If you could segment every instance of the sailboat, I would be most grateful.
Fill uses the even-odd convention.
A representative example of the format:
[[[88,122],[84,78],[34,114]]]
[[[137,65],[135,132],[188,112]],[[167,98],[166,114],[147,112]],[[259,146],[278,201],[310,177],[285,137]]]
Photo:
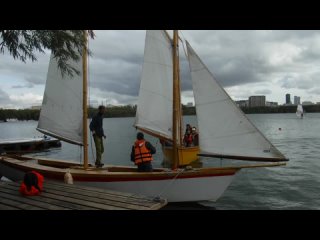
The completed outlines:
[[[171,140],[173,144],[172,148],[173,160],[170,168],[156,168],[151,172],[138,172],[135,166],[120,166],[108,165],[102,168],[95,168],[88,163],[87,122],[87,58],[86,47],[84,50],[81,70],[81,63],[70,63],[82,73],[78,76],[62,76],[58,69],[56,60],[51,57],[38,127],[39,131],[67,142],[83,146],[83,164],[65,160],[44,159],[21,156],[0,156],[0,174],[14,181],[22,180],[25,173],[32,170],[38,171],[47,179],[63,181],[65,173],[70,172],[75,184],[94,186],[119,191],[159,198],[166,198],[168,202],[178,202],[216,200],[220,197],[230,184],[239,170],[243,168],[268,167],[285,165],[287,160],[283,154],[276,149],[236,106],[228,95],[219,84],[189,44],[187,44],[188,56],[197,106],[197,112],[200,140],[200,148],[202,156],[271,162],[275,163],[256,164],[237,166],[213,167],[194,168],[190,167],[180,168],[180,156],[177,151],[181,146],[181,123],[178,119],[180,109],[179,100],[179,70],[177,54],[178,50],[178,30],[174,31],[172,40],[165,30],[146,31],[145,51],[142,78],[140,89],[136,123],[137,128],[152,135]],[[157,106],[157,111],[153,111],[149,106]],[[144,108],[146,113],[141,113]],[[218,116],[215,109],[219,110]]]
[[[303,117],[304,112],[303,108],[301,104],[298,104],[297,106],[296,115],[300,118],[302,119]]]

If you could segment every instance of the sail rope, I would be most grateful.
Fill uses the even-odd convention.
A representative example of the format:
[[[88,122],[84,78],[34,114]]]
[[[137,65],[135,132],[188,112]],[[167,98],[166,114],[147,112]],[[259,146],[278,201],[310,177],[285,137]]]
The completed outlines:
[[[161,201],[161,197],[165,191],[167,191],[172,185],[176,180],[179,175],[183,172],[185,171],[184,167],[183,169],[178,169],[178,171],[174,178],[172,179],[171,180],[167,185],[165,185],[160,193],[161,194],[159,194],[155,197],[154,197],[153,201],[159,202]]]

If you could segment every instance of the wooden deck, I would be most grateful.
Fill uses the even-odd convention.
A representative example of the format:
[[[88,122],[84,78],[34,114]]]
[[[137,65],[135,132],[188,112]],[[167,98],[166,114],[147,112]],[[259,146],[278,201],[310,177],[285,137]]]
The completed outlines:
[[[107,190],[96,188],[76,185],[72,185],[50,181],[46,181],[44,184],[44,190],[39,196],[30,196],[26,197],[21,195],[19,191],[20,183],[0,181],[0,210],[157,210],[163,207],[167,204],[166,200],[162,199],[158,202],[154,201],[150,198],[144,196]]]

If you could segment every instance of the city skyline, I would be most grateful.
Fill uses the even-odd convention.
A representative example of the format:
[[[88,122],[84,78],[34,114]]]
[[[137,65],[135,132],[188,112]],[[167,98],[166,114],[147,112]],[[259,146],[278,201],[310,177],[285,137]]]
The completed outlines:
[[[285,103],[285,94],[289,93],[293,96],[300,96],[302,101],[320,102],[320,85],[318,65],[320,50],[320,33],[316,31],[265,31],[259,30],[255,31],[249,30],[244,31],[224,30],[211,31],[187,30],[180,34],[182,39],[186,38],[190,43],[206,65],[233,100],[247,99],[251,96],[260,95],[266,96],[266,101],[277,102],[281,104]],[[89,59],[90,103],[97,104],[107,100],[110,105],[119,105],[136,104],[139,90],[144,50],[145,31],[117,31],[112,30],[108,31],[95,31],[96,39],[89,43],[94,56]],[[49,62],[49,51],[45,55],[38,54],[38,61],[33,63],[29,61],[25,64],[13,58],[6,52],[1,54],[0,67],[0,108],[26,108],[37,105],[41,105]],[[190,77],[188,73],[188,66],[181,43],[180,43],[182,91],[182,103],[194,102]]]

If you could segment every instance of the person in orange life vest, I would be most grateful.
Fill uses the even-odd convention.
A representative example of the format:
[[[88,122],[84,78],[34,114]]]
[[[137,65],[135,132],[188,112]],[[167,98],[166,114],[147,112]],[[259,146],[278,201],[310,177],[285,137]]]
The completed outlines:
[[[151,161],[153,160],[152,155],[156,153],[156,150],[154,146],[149,142],[144,139],[144,135],[142,132],[138,132],[137,135],[137,139],[132,147],[131,156],[131,161],[135,163],[135,165],[137,165],[139,173],[140,172],[152,172],[152,166]]]
[[[192,143],[193,143],[193,137],[190,131],[188,130],[187,130],[185,135],[183,141],[186,147],[191,147]]]
[[[44,178],[42,175],[35,171],[30,171],[32,172],[27,172],[24,177],[24,179],[21,185],[19,190],[22,195],[30,196],[39,195],[40,193],[43,189],[43,184]]]

